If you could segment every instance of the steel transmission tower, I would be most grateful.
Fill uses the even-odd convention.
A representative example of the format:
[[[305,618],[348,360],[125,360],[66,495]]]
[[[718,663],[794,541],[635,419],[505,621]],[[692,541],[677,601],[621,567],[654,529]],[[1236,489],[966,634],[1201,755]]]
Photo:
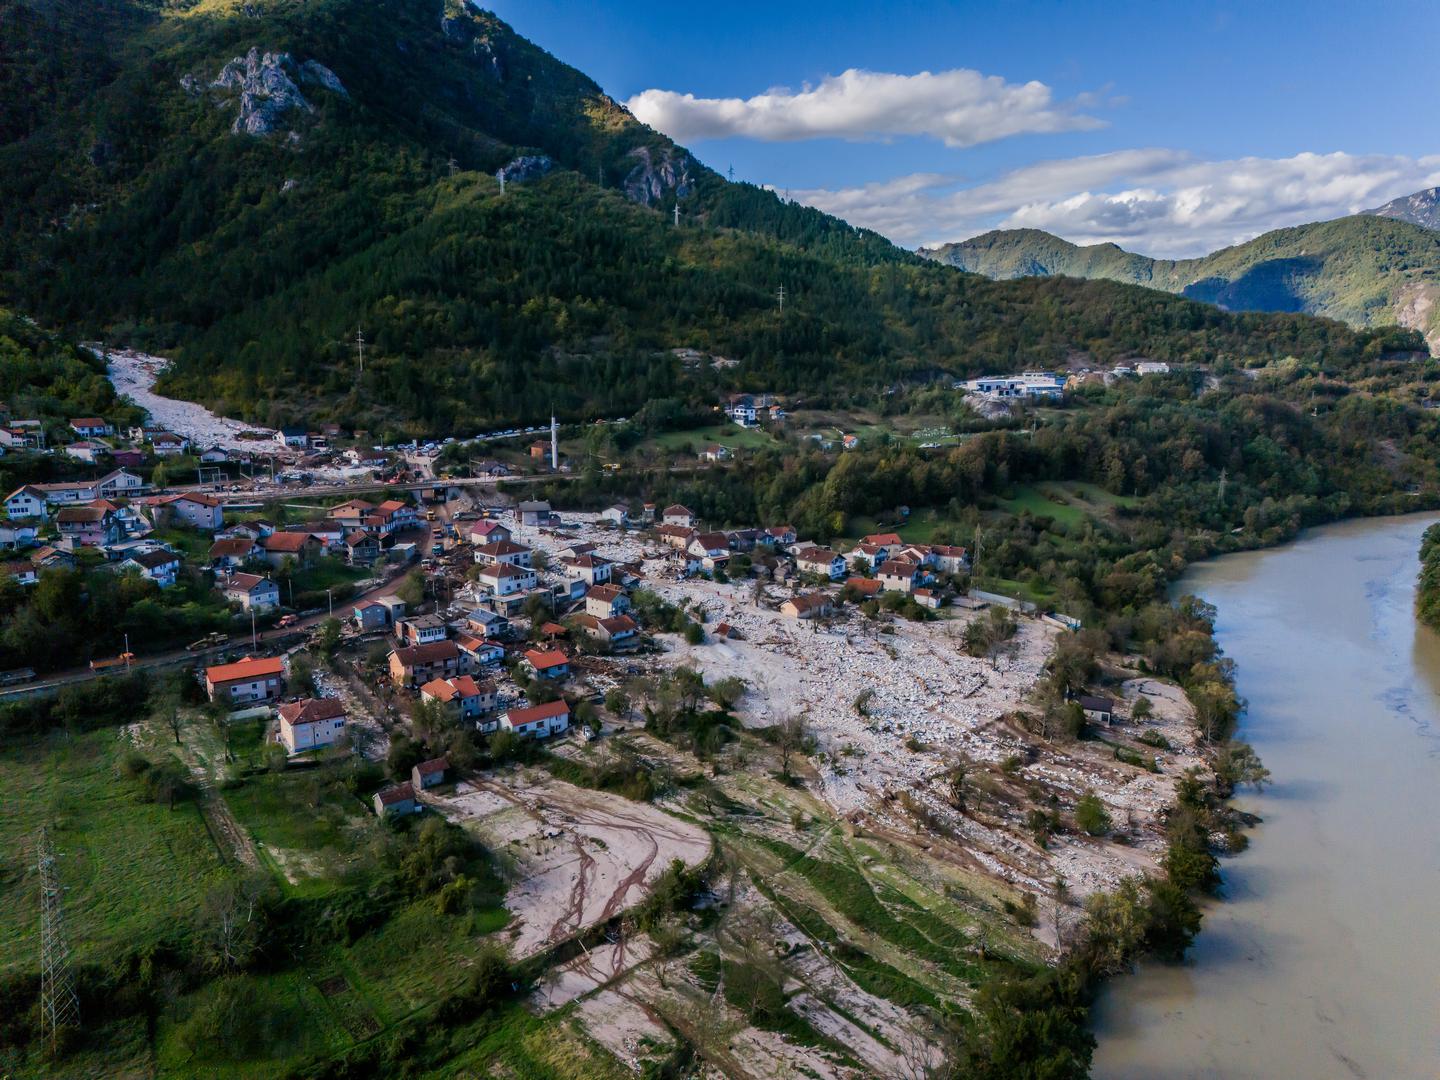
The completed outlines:
[[[79,1027],[80,1011],[70,966],[70,954],[63,921],[63,894],[56,870],[56,861],[46,828],[42,827],[37,842],[37,867],[40,877],[41,903],[41,1013],[42,1035],[48,1037],[53,1052],[57,1047],[60,1030],[65,1027]]]

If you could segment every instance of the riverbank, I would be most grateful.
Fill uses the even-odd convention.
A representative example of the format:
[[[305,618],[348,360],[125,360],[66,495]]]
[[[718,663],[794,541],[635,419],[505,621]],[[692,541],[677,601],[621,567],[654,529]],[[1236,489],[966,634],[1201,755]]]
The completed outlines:
[[[1275,774],[1269,791],[1237,798],[1235,805],[1262,817],[1247,851],[1224,864],[1224,902],[1207,906],[1205,927],[1184,965],[1143,964],[1139,973],[1106,986],[1093,1014],[1099,1042],[1093,1075],[1104,1080],[1191,1078],[1361,1076],[1406,1078],[1432,1076],[1440,1030],[1432,1011],[1416,1005],[1433,997],[1433,972],[1440,956],[1429,908],[1440,857],[1428,823],[1440,814],[1434,732],[1440,724],[1440,638],[1414,621],[1415,552],[1433,513],[1325,526],[1283,547],[1196,564],[1177,586],[1217,605],[1217,637],[1237,666],[1240,692],[1251,702],[1238,734],[1254,745]]]

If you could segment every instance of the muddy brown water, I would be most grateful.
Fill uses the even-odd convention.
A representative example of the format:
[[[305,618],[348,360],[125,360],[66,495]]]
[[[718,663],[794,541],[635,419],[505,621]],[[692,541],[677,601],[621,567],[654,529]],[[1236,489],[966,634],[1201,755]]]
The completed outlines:
[[[1286,548],[1227,557],[1195,567],[1180,585],[1218,606],[1218,641],[1238,665],[1238,688],[1251,706],[1240,730],[1271,769],[1275,783],[1261,794],[1244,793],[1236,803],[1263,816],[1247,851],[1224,862],[1226,901],[1212,905],[1188,962],[1180,966],[1151,965],[1111,983],[1094,1010],[1098,1049],[1092,1074],[1100,1080],[1435,1080],[1440,1077],[1440,637],[1413,618],[1418,544],[1433,514],[1355,522],[1314,531]]]

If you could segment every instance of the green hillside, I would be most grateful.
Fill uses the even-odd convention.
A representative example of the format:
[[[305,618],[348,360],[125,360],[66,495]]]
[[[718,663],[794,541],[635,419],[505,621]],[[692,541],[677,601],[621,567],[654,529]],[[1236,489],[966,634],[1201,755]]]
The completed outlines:
[[[675,394],[703,400],[727,385],[842,396],[916,379],[1090,356],[1101,362],[1138,354],[1173,360],[1357,353],[1366,346],[1337,327],[1295,318],[1225,316],[1212,309],[1113,286],[1065,281],[993,283],[935,265],[839,220],[721,177],[629,115],[588,78],[516,35],[494,16],[445,0],[205,0],[195,3],[0,0],[0,298],[50,326],[175,357],[165,390],[267,423],[336,420],[355,426],[450,432],[559,413],[572,419],[632,411],[647,399]],[[670,351],[683,346],[737,360],[736,368],[684,367]],[[372,344],[362,378],[351,346],[358,328]]]
[[[1337,319],[1358,327],[1397,325],[1422,331],[1434,352],[1440,344],[1440,233],[1398,218],[1365,214],[1269,232],[1248,242],[1192,260],[1158,260],[1127,252],[1112,243],[1081,247],[1039,230],[1001,230],[922,253],[938,261],[1002,281],[1041,274],[1127,282],[1165,290],[1234,310],[1306,312]]]

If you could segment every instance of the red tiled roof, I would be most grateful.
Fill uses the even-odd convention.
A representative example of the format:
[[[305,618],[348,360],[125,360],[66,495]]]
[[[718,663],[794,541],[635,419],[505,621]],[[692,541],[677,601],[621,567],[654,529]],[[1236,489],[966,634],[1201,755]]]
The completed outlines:
[[[281,719],[291,724],[318,722],[345,716],[346,712],[344,705],[338,698],[309,698],[301,701],[281,705],[277,711]]]
[[[507,710],[505,716],[511,726],[519,726],[541,720],[569,715],[569,705],[562,699],[556,701],[525,708]]]
[[[525,659],[538,671],[544,670],[568,664],[569,659],[565,652],[558,650],[532,650],[525,651]]]
[[[863,595],[873,595],[881,591],[882,586],[879,581],[861,577],[850,577],[845,581],[846,586]]]
[[[237,662],[210,667],[206,671],[206,678],[212,685],[232,681],[263,678],[284,675],[284,660],[280,657],[273,658],[250,658]]]
[[[386,806],[414,799],[414,791],[410,782],[405,782],[382,790],[377,793],[377,797],[382,805]]]
[[[448,768],[448,761],[444,756],[418,763],[415,767],[420,776],[427,776],[442,773]]]
[[[891,532],[885,533],[869,534],[862,538],[862,543],[891,546],[903,543],[902,539],[898,533]]]
[[[585,594],[587,599],[595,599],[611,603],[624,594],[623,588],[613,585],[597,585],[589,588]]]
[[[296,532],[274,532],[264,538],[261,542],[262,547],[267,551],[284,552],[299,552],[304,550],[307,545],[313,543],[310,533]]]
[[[428,663],[458,658],[459,651],[455,641],[443,640],[399,648],[394,651],[403,666],[411,667],[417,664]]]

